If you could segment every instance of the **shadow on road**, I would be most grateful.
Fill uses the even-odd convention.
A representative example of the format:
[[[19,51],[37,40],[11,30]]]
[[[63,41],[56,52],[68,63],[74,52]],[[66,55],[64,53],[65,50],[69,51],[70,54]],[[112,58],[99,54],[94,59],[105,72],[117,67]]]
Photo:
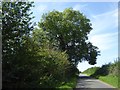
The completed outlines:
[[[91,77],[89,76],[80,76],[77,78],[81,79],[79,78],[84,79],[91,79]]]
[[[95,79],[95,78],[88,76],[78,76],[78,79]]]

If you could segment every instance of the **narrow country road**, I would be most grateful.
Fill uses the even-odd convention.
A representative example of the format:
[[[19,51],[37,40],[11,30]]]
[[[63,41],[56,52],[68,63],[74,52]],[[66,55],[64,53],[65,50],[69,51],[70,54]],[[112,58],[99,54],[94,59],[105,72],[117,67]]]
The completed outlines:
[[[84,88],[106,88],[106,89],[109,88],[110,89],[110,88],[115,88],[97,79],[92,78],[84,74],[80,74],[76,88],[79,88],[80,90],[82,90],[83,87],[83,90],[84,90]],[[81,88],[81,89],[80,88]]]

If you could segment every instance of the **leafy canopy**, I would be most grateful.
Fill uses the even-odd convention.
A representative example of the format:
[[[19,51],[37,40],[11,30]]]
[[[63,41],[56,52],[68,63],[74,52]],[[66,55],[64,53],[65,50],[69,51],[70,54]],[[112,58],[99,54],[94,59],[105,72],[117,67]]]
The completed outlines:
[[[39,28],[41,28],[48,33],[49,38],[50,40],[55,42],[56,43],[51,43],[59,49],[66,52],[69,56],[69,60],[75,65],[77,65],[79,61],[80,62],[84,60],[88,61],[90,65],[91,64],[96,64],[96,58],[99,54],[101,52],[99,52],[97,47],[92,45],[93,44],[86,40],[88,40],[88,35],[92,29],[91,25],[90,20],[86,18],[83,14],[78,11],[76,11],[71,8],[68,8],[61,12],[55,10],[51,12],[49,12],[45,14],[44,13],[41,20],[38,24]]]

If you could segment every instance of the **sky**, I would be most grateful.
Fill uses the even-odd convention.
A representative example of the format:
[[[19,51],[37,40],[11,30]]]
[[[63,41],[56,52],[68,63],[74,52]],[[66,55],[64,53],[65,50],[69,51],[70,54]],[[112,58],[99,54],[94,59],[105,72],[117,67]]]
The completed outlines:
[[[37,2],[37,0],[34,4],[35,6],[36,7],[32,8],[34,18],[33,21],[37,23],[38,22],[39,22],[43,14],[43,13],[47,13],[47,12],[55,10],[62,11],[67,8],[68,8],[72,7],[74,10],[78,10],[86,16],[91,21],[93,30],[92,30],[88,36],[89,39],[88,40],[94,45],[98,47],[101,53],[100,53],[101,55],[97,57],[97,64],[93,65],[89,65],[88,62],[84,61],[84,62],[78,64],[78,69],[81,71],[83,71],[87,69],[88,68],[96,66],[101,66],[110,62],[114,62],[118,56],[118,3],[116,2]]]

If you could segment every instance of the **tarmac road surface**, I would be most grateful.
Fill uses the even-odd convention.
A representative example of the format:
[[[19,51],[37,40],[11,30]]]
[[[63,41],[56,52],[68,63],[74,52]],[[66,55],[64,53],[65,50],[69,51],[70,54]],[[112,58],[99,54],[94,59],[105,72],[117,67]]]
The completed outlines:
[[[115,87],[112,87],[111,85],[107,84],[97,79],[91,78],[91,77],[84,74],[81,74],[79,76],[78,82],[76,88],[79,88],[79,90],[85,90],[85,88],[89,88],[89,89],[91,88],[95,90],[98,90],[98,88],[101,88],[101,90],[103,90],[103,88],[106,90],[106,89],[109,90],[112,89],[112,90],[115,90]],[[81,89],[80,88],[81,88]],[[96,89],[95,89],[96,88]],[[107,88],[108,88],[108,89]],[[78,90],[78,89],[77,89]],[[87,89],[88,90],[88,89]]]

